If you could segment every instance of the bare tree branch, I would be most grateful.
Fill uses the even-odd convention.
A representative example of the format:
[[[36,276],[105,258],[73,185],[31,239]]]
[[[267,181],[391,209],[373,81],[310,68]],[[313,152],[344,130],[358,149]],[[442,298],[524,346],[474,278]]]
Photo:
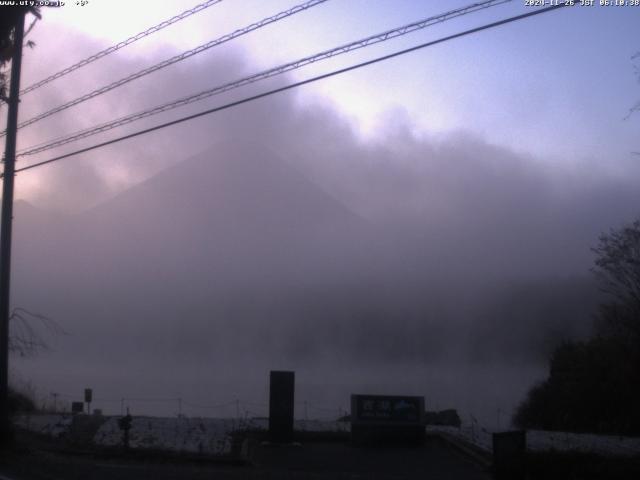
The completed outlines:
[[[611,297],[610,301],[604,305],[600,312],[601,325],[606,325],[609,333],[622,331],[636,337],[640,336],[640,219],[631,224],[600,236],[599,243],[593,250],[597,257],[593,271],[599,283],[600,290]]]
[[[38,331],[33,324],[35,323],[46,330],[48,334],[56,336],[67,334],[60,326],[57,322],[48,317],[38,313],[33,313],[23,308],[19,307],[13,310],[10,316],[11,327],[12,331],[9,340],[9,351],[17,354],[23,357],[34,355],[39,352],[50,350],[49,346]]]

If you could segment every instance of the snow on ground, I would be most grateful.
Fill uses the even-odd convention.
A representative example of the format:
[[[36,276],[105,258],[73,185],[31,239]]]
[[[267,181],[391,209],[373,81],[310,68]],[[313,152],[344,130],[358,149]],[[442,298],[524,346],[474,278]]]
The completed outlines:
[[[604,435],[582,434],[559,432],[538,431],[532,430],[527,432],[527,449],[534,451],[554,450],[559,451],[574,451],[586,453],[595,453],[607,456],[635,456],[640,455],[640,438],[634,437],[610,436]]]
[[[227,455],[231,454],[232,442],[231,433],[243,427],[242,423],[234,419],[169,418],[153,417],[133,417],[129,438],[130,448],[168,450],[213,455]],[[118,424],[118,418],[112,417],[105,422],[94,436],[94,441],[97,445],[110,446],[123,445],[123,433]]]
[[[230,455],[232,447],[232,433],[236,431],[249,430],[266,430],[268,426],[268,420],[263,418],[257,419],[241,419],[187,418],[134,417],[130,434],[130,448],[141,448],[167,450],[214,455]],[[103,424],[94,437],[94,442],[99,445],[114,446],[122,444],[122,432],[118,425],[118,418],[113,417]],[[309,420],[295,422],[295,429],[301,431],[344,431],[344,423]]]
[[[58,437],[68,433],[72,422],[72,418],[70,415],[52,414],[46,414],[30,415],[21,415],[14,418],[14,424],[27,430],[55,437]]]
[[[236,431],[249,430],[267,430],[269,419],[261,418],[227,419],[172,417],[133,417],[130,433],[130,448],[142,448],[197,453],[212,455],[230,455],[232,447],[232,433]],[[527,448],[531,451],[548,451],[593,453],[610,456],[633,456],[640,455],[640,438],[527,430]],[[13,420],[16,425],[34,432],[56,437],[69,433],[73,416],[61,414],[20,415]],[[436,433],[441,432],[470,443],[489,453],[492,453],[492,433],[476,423],[460,427],[440,426],[428,426],[426,431]],[[122,445],[122,432],[118,424],[119,417],[105,417],[105,421],[94,436],[94,441],[97,445],[108,446]],[[344,422],[313,420],[296,420],[294,426],[296,431],[330,432],[348,432],[351,424]]]
[[[232,432],[247,430],[266,430],[268,426],[268,419],[262,418],[229,419],[172,417],[133,417],[129,437],[130,448],[166,450],[221,456],[229,455],[232,451]],[[16,425],[35,432],[52,436],[59,436],[68,432],[72,422],[72,417],[68,415],[24,415],[15,419]],[[123,433],[118,424],[119,417],[105,417],[105,420],[94,436],[94,444],[104,446],[118,446],[123,444]],[[317,432],[348,431],[349,423],[314,420],[296,420],[294,428],[299,431],[312,431]]]
[[[535,452],[547,451],[593,453],[608,456],[640,456],[640,438],[602,435],[531,430],[526,433],[527,450]],[[442,432],[468,442],[490,453],[492,452],[492,432],[473,424],[460,427],[438,426],[427,426],[427,432]]]

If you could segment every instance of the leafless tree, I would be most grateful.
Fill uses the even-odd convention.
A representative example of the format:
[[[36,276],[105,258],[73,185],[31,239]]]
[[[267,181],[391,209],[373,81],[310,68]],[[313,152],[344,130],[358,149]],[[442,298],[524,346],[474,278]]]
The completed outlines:
[[[10,316],[11,334],[9,340],[9,351],[23,357],[33,355],[41,351],[45,351],[50,349],[49,345],[43,338],[42,331],[55,336],[66,333],[57,322],[46,316],[37,313],[33,313],[23,308],[19,307],[13,310]]]
[[[597,278],[601,290],[609,297],[608,301],[601,306],[600,316],[602,321],[600,327],[606,327],[608,333],[614,333],[618,336],[630,335],[637,340],[640,336],[640,219],[617,230],[612,229],[609,233],[601,235],[599,243],[593,250],[597,257],[593,271]]]
[[[640,51],[635,54],[632,57],[634,73],[639,83],[640,83]],[[640,100],[639,100],[630,108],[626,118],[628,119],[630,117],[635,113],[640,111]],[[640,154],[640,152],[633,152],[636,154]]]

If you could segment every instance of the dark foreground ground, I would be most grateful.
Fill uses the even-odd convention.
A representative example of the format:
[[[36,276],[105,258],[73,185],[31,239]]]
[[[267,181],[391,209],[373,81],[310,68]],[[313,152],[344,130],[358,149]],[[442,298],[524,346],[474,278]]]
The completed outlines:
[[[160,455],[136,456],[99,452],[70,453],[62,451],[56,451],[34,442],[20,443],[16,449],[2,454],[0,458],[0,480],[94,480],[122,480],[255,479],[412,479],[488,480],[492,477],[482,468],[438,438],[430,436],[423,446],[405,447],[355,447],[345,442],[327,441],[302,442],[299,446],[275,447],[254,442],[248,450],[249,462],[242,464],[219,464],[203,460],[168,458]]]
[[[428,436],[424,444],[419,446],[374,447],[352,446],[345,435],[305,434],[296,446],[271,446],[263,444],[261,436],[249,435],[247,442],[242,443],[242,457],[224,460],[154,451],[137,451],[125,452],[120,448],[113,449],[97,448],[86,442],[66,442],[23,432],[13,449],[0,451],[0,480],[121,480],[280,479],[396,479],[490,480],[492,476],[487,455],[479,455],[467,446],[435,435]],[[549,452],[527,454],[526,480],[559,480],[569,479],[592,480],[640,480],[640,458],[606,458],[588,454]],[[509,480],[516,480],[512,475],[508,475]]]

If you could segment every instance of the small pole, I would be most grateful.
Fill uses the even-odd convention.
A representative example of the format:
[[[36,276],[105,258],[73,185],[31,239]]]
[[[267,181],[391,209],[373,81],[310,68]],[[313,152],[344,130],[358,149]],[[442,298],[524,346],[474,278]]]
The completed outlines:
[[[15,169],[15,156],[16,152],[20,78],[25,15],[23,14],[15,26],[14,35],[14,47],[12,59],[12,65],[5,148],[0,243],[0,443],[6,445],[12,441],[12,430],[9,418],[8,391],[8,366],[10,291],[12,225]]]
[[[304,404],[304,411],[305,421],[308,421],[308,413],[307,402],[305,399]]]
[[[181,417],[182,415],[182,399],[180,398],[178,398],[178,417]]]
[[[54,400],[53,409],[53,413],[57,413],[57,398],[59,394],[55,392],[52,392],[51,394]]]
[[[123,398],[125,397],[121,398],[121,416],[124,416],[124,408],[125,398]]]
[[[240,419],[240,410],[239,399],[236,399],[236,418]]]

